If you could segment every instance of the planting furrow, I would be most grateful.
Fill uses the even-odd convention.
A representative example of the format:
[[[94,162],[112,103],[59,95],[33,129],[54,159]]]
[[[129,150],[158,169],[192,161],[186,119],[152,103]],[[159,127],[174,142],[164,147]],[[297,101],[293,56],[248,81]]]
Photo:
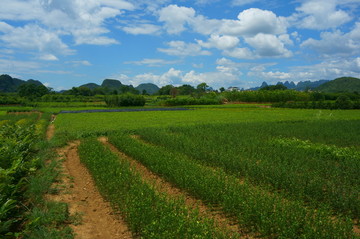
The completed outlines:
[[[225,124],[221,126],[210,125],[193,127],[178,127],[155,129],[149,128],[136,131],[145,140],[156,145],[161,145],[169,150],[184,154],[205,166],[221,168],[226,172],[240,178],[245,179],[255,185],[260,185],[268,188],[273,191],[280,191],[288,198],[296,200],[300,199],[310,206],[319,207],[326,205],[332,209],[335,214],[343,214],[351,216],[355,219],[359,219],[360,211],[359,191],[360,189],[358,173],[360,169],[359,153],[353,148],[346,148],[313,143],[309,140],[301,140],[276,136],[293,129],[293,124],[286,125],[264,124]]]
[[[85,140],[79,147],[79,151],[81,160],[87,167],[91,173],[100,191],[111,203],[116,210],[123,215],[129,226],[133,234],[142,238],[233,238],[237,236],[226,230],[215,225],[213,220],[200,216],[198,210],[189,209],[184,204],[183,200],[170,197],[165,193],[159,192],[140,175],[135,167],[131,166],[129,162],[113,152],[106,146],[94,138],[90,138]]]
[[[169,151],[164,147],[149,144],[145,144],[140,140],[130,136],[125,133],[120,133],[109,136],[109,141],[126,154],[139,161],[152,171],[196,197],[207,203],[217,206],[221,206],[228,215],[236,217],[241,226],[259,234],[264,237],[289,238],[354,238],[352,220],[340,217],[334,218],[331,212],[325,208],[312,209],[304,207],[302,202],[285,200],[281,194],[273,193],[259,189],[245,182],[241,184],[237,178],[227,174],[221,169],[216,170],[202,165],[180,153]]]
[[[89,239],[106,238],[112,239],[121,238],[132,238],[131,232],[128,229],[127,225],[119,216],[114,214],[110,204],[104,200],[98,191],[91,176],[85,167],[81,164],[77,149],[80,143],[79,141],[69,143],[67,147],[64,147],[58,151],[59,155],[65,160],[62,164],[63,171],[61,180],[63,181],[57,185],[55,189],[59,190],[59,193],[54,195],[48,195],[48,199],[67,203],[69,208],[70,215],[75,219],[76,223],[72,223],[71,227],[75,234],[75,238],[85,238]]]
[[[204,204],[201,200],[195,198],[171,184],[152,172],[142,164],[121,152],[115,146],[108,142],[108,138],[104,137],[101,137],[97,139],[108,147],[121,158],[129,162],[131,166],[137,171],[146,182],[154,186],[157,191],[164,193],[176,199],[184,200],[186,207],[192,210],[199,210],[199,213],[201,216],[210,218],[218,225],[228,231],[242,235],[242,238],[251,238],[250,236],[246,236],[245,232],[240,228],[236,222],[232,222],[229,218],[227,218],[223,212],[214,208],[210,208]]]

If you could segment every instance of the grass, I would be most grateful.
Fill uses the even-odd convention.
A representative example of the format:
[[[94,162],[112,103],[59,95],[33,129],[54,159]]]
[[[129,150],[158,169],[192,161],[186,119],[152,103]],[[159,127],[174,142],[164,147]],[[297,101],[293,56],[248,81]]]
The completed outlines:
[[[311,120],[309,121],[360,119],[360,111],[341,111],[319,110],[278,109],[242,108],[210,108],[208,109],[201,109],[185,111],[157,112],[127,112],[105,113],[93,113],[63,114],[59,114],[55,123],[59,134],[65,134],[75,138],[90,135],[100,135],[119,130],[132,130],[141,128],[156,127],[162,127],[178,125],[193,125],[210,123],[215,124],[245,122],[267,122],[292,121]]]

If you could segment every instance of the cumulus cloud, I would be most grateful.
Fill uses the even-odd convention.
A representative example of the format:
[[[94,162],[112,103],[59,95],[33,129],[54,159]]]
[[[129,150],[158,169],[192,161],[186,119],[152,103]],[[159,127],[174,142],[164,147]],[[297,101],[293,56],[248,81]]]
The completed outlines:
[[[255,51],[259,57],[288,57],[292,56],[292,52],[285,48],[285,44],[291,42],[288,36],[278,37],[274,35],[260,33],[253,37],[245,38],[245,41],[251,46],[255,48]]]
[[[35,50],[40,51],[41,55],[52,54],[56,57],[53,53],[68,54],[72,51],[61,40],[61,36],[72,36],[76,44],[85,44],[104,45],[117,44],[118,40],[105,36],[109,31],[106,26],[106,20],[121,15],[123,10],[132,10],[135,8],[133,4],[127,1],[119,0],[102,0],[98,1],[78,0],[31,0],[27,1],[17,0],[2,0],[0,11],[0,20],[23,21],[30,21],[27,23],[13,26],[4,22],[0,22],[0,31],[4,33],[0,39],[8,46],[28,50]]]
[[[180,82],[182,77],[182,71],[174,69],[175,68],[170,68],[168,71],[161,75],[157,75],[152,73],[148,73],[137,75],[131,80],[130,81],[133,85],[137,85],[141,83],[147,82],[156,84],[157,85],[162,86],[170,84],[174,84],[174,82]]]
[[[200,40],[197,41],[200,46],[207,48],[216,48],[222,50],[230,49],[235,47],[238,45],[239,41],[240,40],[236,37],[232,36],[223,36],[212,34],[206,43]]]
[[[301,47],[308,48],[313,50],[319,53],[324,57],[333,56],[345,56],[356,55],[360,54],[360,22],[358,22],[353,30],[347,33],[342,33],[341,31],[337,30],[333,32],[325,32],[321,33],[320,38],[322,38],[318,40],[311,38],[305,40],[301,45]]]
[[[162,8],[159,12],[159,21],[164,22],[165,24],[166,31],[170,34],[178,34],[185,30],[185,24],[190,22],[193,17],[194,19],[195,15],[195,10],[192,8],[184,7],[180,7],[176,5],[169,5],[169,6]]]
[[[321,30],[332,28],[334,29],[352,20],[352,17],[346,12],[340,9],[338,9],[338,5],[341,4],[341,1],[333,0],[307,0],[299,7],[295,9],[299,12],[295,14],[291,17],[294,24],[301,28]]]
[[[169,61],[162,59],[150,59],[146,58],[140,61],[133,61],[125,62],[125,64],[145,65],[152,67],[158,67],[166,65],[179,63],[179,61]]]
[[[127,33],[135,35],[155,35],[159,34],[161,29],[159,26],[151,24],[139,24],[135,25],[132,25],[121,28]]]
[[[55,54],[57,53],[67,55],[75,53],[65,44],[62,41],[56,33],[48,31],[42,28],[37,25],[30,24],[23,27],[16,27],[8,28],[6,34],[0,35],[0,40],[4,42],[9,47],[17,48],[27,50],[33,51],[37,51],[42,53]]]
[[[186,43],[182,41],[171,41],[166,44],[170,47],[168,48],[158,48],[158,51],[165,53],[169,55],[182,56],[189,56],[206,55],[210,55],[212,54],[208,51],[202,50],[202,48],[200,45],[193,43]]]
[[[281,34],[286,32],[288,24],[286,19],[283,17],[278,17],[271,11],[254,8],[250,8],[241,12],[238,16],[238,20],[223,20],[221,28],[219,30],[220,33],[228,35],[241,36],[252,36],[256,35],[260,33],[267,34]]]

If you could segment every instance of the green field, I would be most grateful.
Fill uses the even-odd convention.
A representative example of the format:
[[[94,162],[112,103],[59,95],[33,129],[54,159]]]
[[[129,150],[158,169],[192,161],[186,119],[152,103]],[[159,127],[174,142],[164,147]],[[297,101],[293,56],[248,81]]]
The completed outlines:
[[[251,235],[258,235],[267,238],[354,238],[353,225],[358,224],[360,212],[360,183],[358,173],[360,169],[360,134],[360,111],[301,110],[252,108],[232,105],[223,107],[218,106],[197,108],[187,111],[161,112],[142,112],[59,114],[56,120],[57,135],[69,139],[108,136],[113,145],[177,187],[207,203],[209,207],[219,207]],[[90,152],[95,147],[85,144],[81,147],[83,152]],[[93,160],[103,157],[97,154]],[[112,189],[104,194],[113,194]],[[103,185],[109,178],[98,184]],[[106,176],[116,178],[116,174]]]
[[[248,237],[271,238],[359,238],[360,194],[360,110],[308,110],[261,108],[249,105],[193,107],[186,111],[165,111],[58,114],[55,121],[56,134],[52,142],[59,146],[67,142],[80,139],[79,153],[81,160],[90,171],[101,193],[125,219],[134,236],[146,238],[235,238]],[[106,136],[117,149],[141,164],[185,194],[202,201],[211,210],[223,213],[230,221],[242,229],[235,233],[219,225],[209,217],[189,208],[183,198],[175,198],[158,190],[122,156],[116,155],[109,147],[96,140],[101,136]],[[34,121],[37,114],[24,116],[0,114],[0,123],[11,121],[21,125],[21,117]],[[52,112],[50,107],[46,112]]]

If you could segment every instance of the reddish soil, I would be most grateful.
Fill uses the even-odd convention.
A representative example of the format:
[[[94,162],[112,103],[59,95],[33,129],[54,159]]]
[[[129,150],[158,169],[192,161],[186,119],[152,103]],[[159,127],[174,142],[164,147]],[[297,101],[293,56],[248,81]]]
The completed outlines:
[[[157,191],[165,193],[171,197],[178,198],[184,198],[186,206],[191,209],[195,209],[198,208],[201,215],[205,217],[213,219],[215,223],[221,227],[226,229],[231,232],[235,233],[239,235],[246,235],[246,233],[238,227],[237,223],[233,221],[228,218],[219,210],[215,208],[211,208],[204,204],[202,201],[195,198],[164,180],[160,177],[152,172],[143,165],[137,161],[129,157],[117,149],[116,147],[109,143],[107,137],[100,137],[99,140],[122,158],[128,161],[140,174],[145,181],[151,184],[155,187]],[[246,236],[241,237],[244,238],[250,238],[252,237]],[[137,138],[139,136],[131,136]]]
[[[69,207],[69,212],[72,217],[78,219],[70,225],[74,232],[76,239],[108,239],[133,238],[125,222],[119,216],[114,214],[109,203],[104,200],[97,190],[93,180],[84,165],[81,164],[77,151],[77,147],[81,142],[77,141],[69,143],[66,147],[58,150],[59,156],[63,159],[62,166],[63,170],[61,179],[61,183],[54,185],[59,191],[59,193],[55,195],[47,195],[48,199],[67,203]]]

